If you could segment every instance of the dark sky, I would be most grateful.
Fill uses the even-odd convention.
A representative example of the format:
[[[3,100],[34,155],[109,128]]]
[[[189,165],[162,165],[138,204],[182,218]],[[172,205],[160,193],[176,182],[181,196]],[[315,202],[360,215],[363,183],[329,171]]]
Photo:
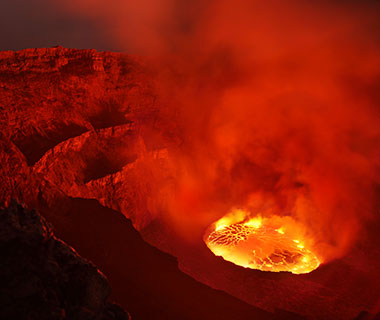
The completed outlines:
[[[118,50],[107,39],[96,26],[95,21],[86,20],[85,18],[73,17],[55,8],[45,0],[0,0],[0,50],[18,50],[26,48],[47,47],[58,45],[71,48],[94,48],[100,50]]]
[[[121,51],[122,49],[113,44],[97,25],[96,21],[92,21],[88,18],[79,16],[73,16],[59,9],[54,0],[0,0],[0,50],[18,50],[26,48],[47,47],[58,45],[71,48],[94,48],[98,50],[104,50]],[[379,0],[318,0],[321,1],[333,2],[343,5],[356,5],[361,6],[375,4],[374,8],[378,9]],[[317,0],[304,0],[307,1],[319,1]]]

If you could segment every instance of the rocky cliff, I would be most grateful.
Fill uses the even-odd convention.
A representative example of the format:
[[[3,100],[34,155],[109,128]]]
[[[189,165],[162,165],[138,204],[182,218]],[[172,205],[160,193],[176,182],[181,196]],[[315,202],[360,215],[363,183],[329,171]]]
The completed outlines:
[[[0,157],[1,162],[0,177],[0,202],[9,202],[13,197],[36,208],[41,201],[49,203],[57,196],[64,195],[75,197],[98,199],[102,204],[121,211],[138,225],[149,219],[149,213],[142,199],[154,183],[147,185],[136,177],[142,174],[152,176],[151,164],[158,164],[165,155],[165,150],[162,142],[144,139],[144,127],[154,127],[157,111],[156,99],[152,93],[151,83],[147,69],[138,58],[117,53],[99,52],[92,50],[77,50],[58,47],[47,49],[30,49],[17,52],[0,52]]]
[[[0,292],[0,319],[51,319],[82,319],[126,320],[130,317],[118,306],[107,302],[110,292],[110,288],[104,275],[90,262],[80,256],[69,246],[54,235],[51,225],[35,211],[30,211],[13,202],[9,207],[0,209],[0,277],[1,281]]]

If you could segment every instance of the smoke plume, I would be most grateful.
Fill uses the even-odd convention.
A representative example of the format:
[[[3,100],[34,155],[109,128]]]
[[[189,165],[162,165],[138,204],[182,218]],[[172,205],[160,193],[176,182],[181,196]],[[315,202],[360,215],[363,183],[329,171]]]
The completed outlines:
[[[171,0],[115,1],[65,0],[61,5],[74,14],[87,15],[97,19],[109,36],[128,53],[139,53],[151,58],[157,72],[157,91],[161,97],[162,105],[163,131],[172,138],[171,163],[175,184],[167,201],[166,216],[187,239],[202,233],[209,224],[218,219],[234,207],[248,208],[253,214],[272,215],[290,215],[305,226],[305,230],[315,240],[317,251],[322,252],[326,260],[339,256],[349,248],[361,230],[364,222],[373,217],[374,185],[379,182],[380,147],[380,75],[379,6],[371,2],[363,2],[359,5],[349,1],[250,1],[246,0],[190,1]]]

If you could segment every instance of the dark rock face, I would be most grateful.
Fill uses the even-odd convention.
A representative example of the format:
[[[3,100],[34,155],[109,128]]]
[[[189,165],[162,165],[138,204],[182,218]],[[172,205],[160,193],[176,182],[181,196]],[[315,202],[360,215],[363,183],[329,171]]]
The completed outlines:
[[[67,199],[65,207],[57,208],[57,212],[43,212],[53,224],[60,226],[59,236],[65,239],[80,252],[86,252],[86,256],[97,264],[107,276],[112,289],[112,295],[117,302],[131,314],[132,319],[197,320],[239,320],[254,319],[261,320],[286,319],[292,320],[304,319],[293,312],[290,317],[271,313],[250,305],[222,291],[213,289],[195,280],[181,271],[178,267],[178,261],[172,256],[157,249],[144,241],[140,234],[133,227],[131,222],[118,212],[102,206],[95,200],[81,199]]]
[[[0,209],[0,319],[87,319],[129,319],[129,315],[116,305],[106,302],[110,292],[110,288],[104,275],[90,262],[81,257],[69,246],[54,236],[51,226],[35,211],[27,210],[13,202],[7,209]]]

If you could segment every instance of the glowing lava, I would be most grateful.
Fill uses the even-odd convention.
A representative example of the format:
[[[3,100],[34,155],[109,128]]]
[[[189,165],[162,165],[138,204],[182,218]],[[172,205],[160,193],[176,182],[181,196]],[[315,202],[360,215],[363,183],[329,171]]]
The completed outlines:
[[[252,219],[247,219],[248,213],[242,210],[234,210],[233,212],[222,218],[214,224],[212,229],[205,238],[205,241],[210,250],[217,256],[221,256],[226,260],[247,268],[276,272],[287,271],[296,274],[309,273],[319,266],[320,262],[316,255],[308,248],[308,241],[302,237],[299,231],[299,227],[293,219],[289,217],[285,217],[273,216],[269,218],[263,218],[259,216]]]

